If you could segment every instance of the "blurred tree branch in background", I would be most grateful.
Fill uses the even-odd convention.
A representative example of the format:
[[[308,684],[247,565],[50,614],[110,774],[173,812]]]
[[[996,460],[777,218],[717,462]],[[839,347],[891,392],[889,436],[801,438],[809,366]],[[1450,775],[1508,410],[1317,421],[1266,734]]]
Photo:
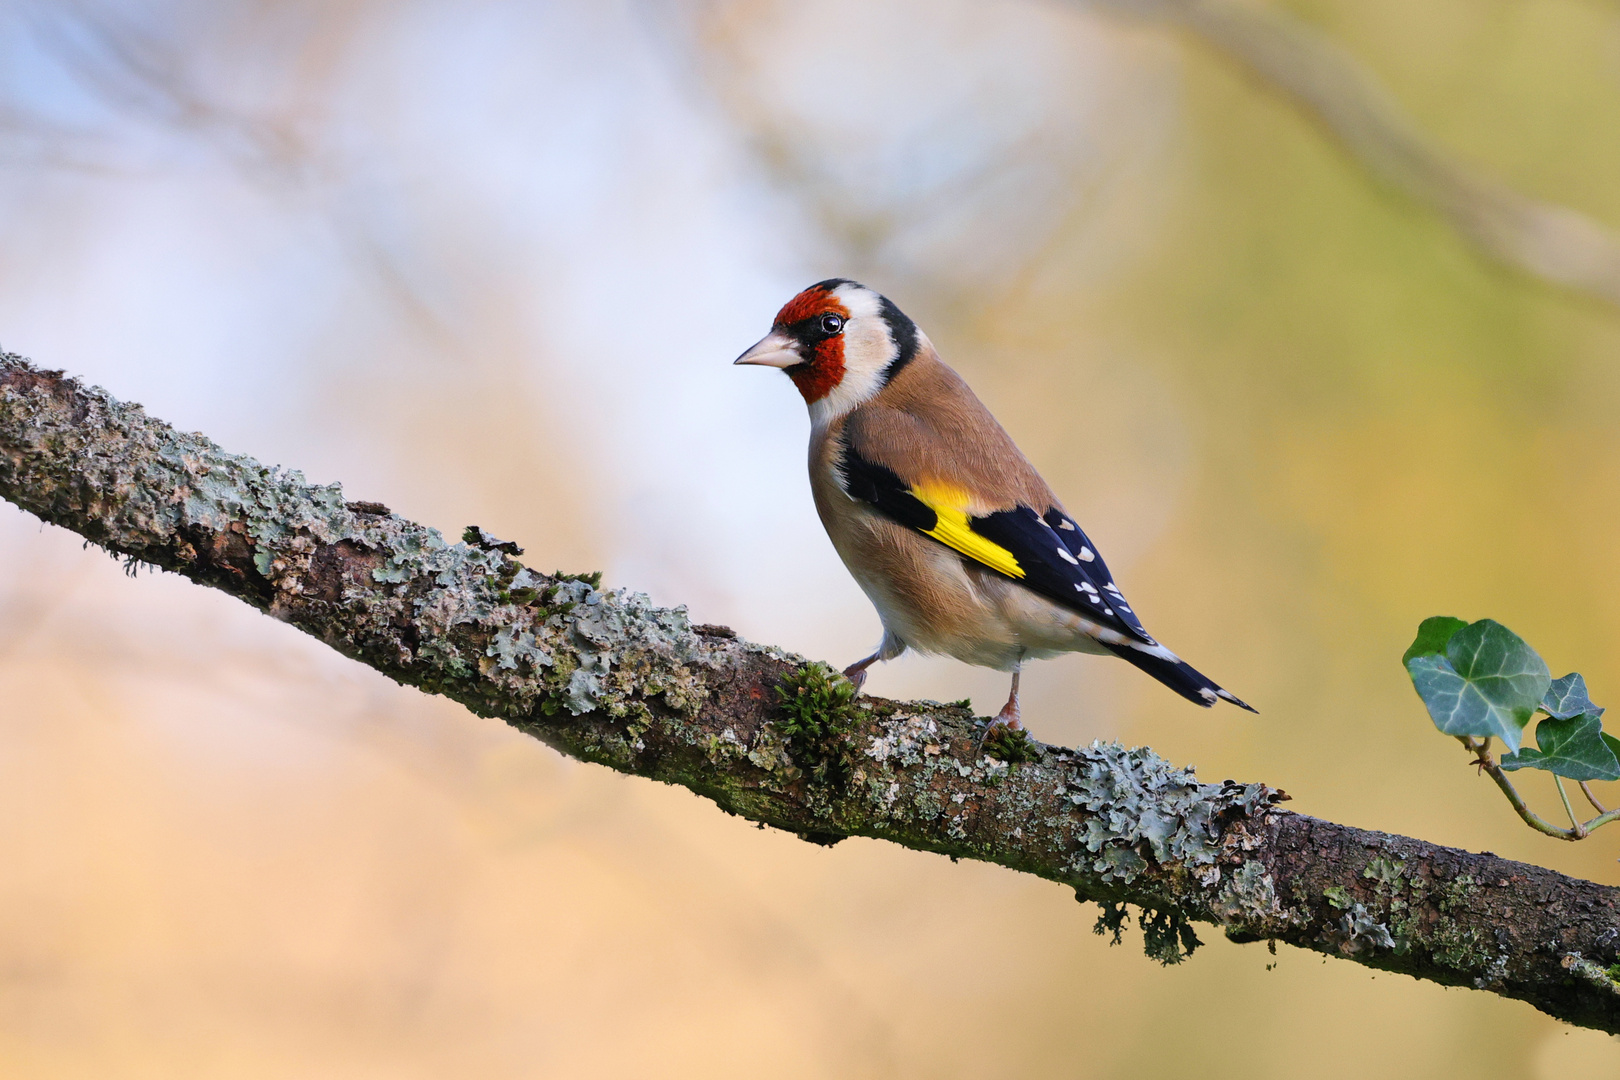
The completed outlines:
[[[140,566],[153,565],[230,594],[400,682],[452,698],[480,715],[498,717],[567,754],[623,772],[684,786],[731,812],[827,845],[855,835],[1009,867],[1060,883],[1103,908],[1097,931],[1119,935],[1134,904],[1149,956],[1178,963],[1198,945],[1194,923],[1213,924],[1236,942],[1280,941],[1375,968],[1517,998],[1568,1022],[1620,1034],[1620,890],[1528,865],[1326,822],[1278,809],[1282,794],[1261,784],[1203,784],[1150,751],[1097,743],[1075,750],[1032,744],[1016,763],[973,754],[978,724],[965,705],[859,699],[828,668],[740,639],[724,627],[690,625],[683,609],[657,609],[641,595],[600,590],[596,576],[537,573],[516,560],[521,549],[470,526],[457,544],[374,503],[345,501],[342,491],[222,450],[68,378],[0,353],[0,496]]]
[[[1333,136],[1355,161],[1382,183],[1441,214],[1453,228],[1493,260],[1557,286],[1573,289],[1612,304],[1620,304],[1620,237],[1599,222],[1567,207],[1534,199],[1453,158],[1422,133],[1363,63],[1304,21],[1272,5],[1242,4],[1224,0],[1075,0],[1082,5],[1179,26],[1250,73],[1261,87],[1286,97]]]
[[[1328,133],[1377,181],[1441,215],[1461,236],[1492,260],[1548,283],[1620,305],[1620,235],[1584,212],[1533,198],[1450,155],[1417,126],[1367,66],[1321,31],[1277,6],[1228,0],[1066,0],[1069,5],[1180,28],[1248,72],[1261,90],[1285,97]],[[990,202],[1016,234],[1052,227],[1046,213],[1107,180],[1088,171],[1087,148],[1064,139],[1064,125],[1078,122],[1054,102],[1049,113],[1023,125],[1009,116],[1005,136],[960,170],[925,181],[911,175],[898,183],[900,198],[880,199],[857,185],[787,103],[760,92],[765,79],[744,43],[775,10],[774,4],[698,3],[673,18],[692,24],[685,40],[701,79],[742,133],[767,173],[801,202],[839,249],[840,262],[859,271],[931,273],[932,260],[920,251],[896,252],[924,222]],[[344,168],[320,143],[341,61],[365,31],[368,5],[351,3],[289,57],[299,74],[284,102],[246,106],[203,88],[176,46],[112,11],[77,4],[37,21],[42,37],[85,84],[116,109],[195,134],[248,174],[287,194],[327,187]],[[332,223],[412,319],[442,341],[449,331],[383,243],[335,212]],[[0,128],[30,126],[0,112]],[[930,131],[931,142],[945,141],[946,131]]]
[[[1374,181],[1441,216],[1465,241],[1492,261],[1554,286],[1620,305],[1620,235],[1592,217],[1569,207],[1532,198],[1448,153],[1416,124],[1365,63],[1309,23],[1274,4],[1210,0],[1067,0],[1066,5],[1179,29],[1247,72],[1260,92],[1285,98],[1330,136]],[[935,288],[948,287],[946,270],[911,248],[923,222],[977,218],[979,204],[992,204],[1003,229],[1060,232],[1053,223],[1094,197],[1113,177],[1091,169],[1093,148],[1065,141],[1083,121],[1052,101],[1043,117],[1007,117],[1001,141],[986,147],[973,166],[925,183],[912,176],[903,198],[878,199],[819,136],[814,110],[759,92],[769,81],[763,68],[781,57],[756,49],[779,13],[771,4],[713,3],[696,5],[690,47],[702,60],[697,76],[749,144],[763,171],[811,215],[822,234],[835,240],[842,265],[871,276],[922,275]],[[971,287],[982,291],[986,279],[1022,279],[1019,269],[980,275]],[[1054,176],[1065,182],[1060,191],[1047,190]],[[934,132],[931,144],[949,141],[945,132]],[[906,132],[890,132],[895,143],[905,143]],[[1031,238],[1026,256],[1041,246]]]

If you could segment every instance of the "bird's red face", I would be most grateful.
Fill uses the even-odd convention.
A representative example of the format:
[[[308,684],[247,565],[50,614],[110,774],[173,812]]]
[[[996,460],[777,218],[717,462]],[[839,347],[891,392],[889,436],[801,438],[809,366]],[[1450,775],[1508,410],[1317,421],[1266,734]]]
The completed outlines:
[[[810,407],[813,420],[841,414],[870,398],[915,353],[919,336],[915,326],[886,298],[852,281],[831,278],[802,291],[777,313],[771,333],[737,359],[736,363],[778,367],[790,376]]]
[[[773,333],[781,334],[797,343],[800,361],[784,369],[809,405],[824,398],[842,382],[846,371],[844,329],[851,315],[848,308],[826,285],[816,285],[800,293],[779,311],[773,323]]]

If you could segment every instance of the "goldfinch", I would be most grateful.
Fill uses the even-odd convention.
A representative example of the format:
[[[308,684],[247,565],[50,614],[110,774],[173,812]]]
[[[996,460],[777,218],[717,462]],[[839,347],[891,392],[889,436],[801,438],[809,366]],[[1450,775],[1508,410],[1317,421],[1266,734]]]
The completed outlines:
[[[859,690],[870,665],[913,649],[1013,673],[1009,699],[989,727],[1020,727],[1018,688],[1022,662],[1072,652],[1119,655],[1194,703],[1208,707],[1218,699],[1255,711],[1152,639],[1116,585],[1099,552],[965,381],[942,361],[928,338],[890,300],[853,281],[834,278],[808,287],[780,310],[769,333],[734,362],[782,369],[807,402],[811,422],[809,473],[816,509],[839,556],[879,613],[884,635],[876,651],[843,671]]]

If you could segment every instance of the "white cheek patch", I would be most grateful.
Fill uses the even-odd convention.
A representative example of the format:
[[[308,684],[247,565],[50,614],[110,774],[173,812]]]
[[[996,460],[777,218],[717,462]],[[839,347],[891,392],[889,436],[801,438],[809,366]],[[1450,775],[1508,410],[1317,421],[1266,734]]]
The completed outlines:
[[[881,315],[881,304],[878,294],[867,288],[853,283],[847,283],[837,287],[833,292],[833,296],[848,310],[850,321]]]
[[[826,396],[808,405],[812,424],[819,427],[851,411],[873,397],[880,390],[883,372],[896,357],[898,350],[881,315],[879,297],[869,289],[851,284],[838,287],[833,294],[850,312],[843,333],[843,345],[845,372],[840,382]]]

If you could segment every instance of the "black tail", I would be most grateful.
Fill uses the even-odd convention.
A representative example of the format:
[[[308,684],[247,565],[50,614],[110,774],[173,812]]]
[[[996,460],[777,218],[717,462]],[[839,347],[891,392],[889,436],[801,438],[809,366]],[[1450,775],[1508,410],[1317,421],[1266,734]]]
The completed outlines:
[[[1227,701],[1253,713],[1258,712],[1183,661],[1165,659],[1126,645],[1119,645],[1103,642],[1108,649],[1189,700],[1204,707],[1211,707],[1217,699]]]

